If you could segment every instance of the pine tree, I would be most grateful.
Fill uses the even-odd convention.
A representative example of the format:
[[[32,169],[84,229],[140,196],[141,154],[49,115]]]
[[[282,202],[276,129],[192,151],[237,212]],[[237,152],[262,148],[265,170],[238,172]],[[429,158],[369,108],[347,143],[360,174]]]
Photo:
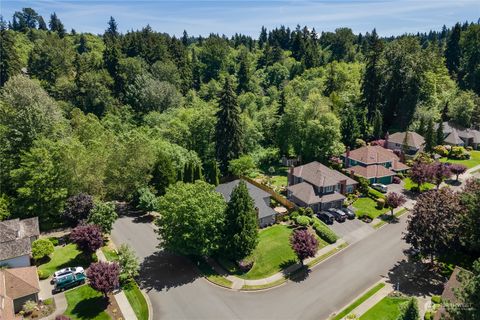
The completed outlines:
[[[51,15],[51,17],[49,23],[50,30],[53,32],[57,32],[60,38],[62,38],[65,36],[66,32],[66,31],[63,24],[57,16],[55,12]]]
[[[247,92],[248,91],[251,74],[250,68],[251,68],[250,64],[250,60],[249,60],[247,51],[246,50],[242,50],[239,57],[239,68],[237,74],[238,84],[237,89],[237,93],[240,94],[243,92]]]
[[[402,313],[398,319],[399,320],[418,320],[420,319],[420,315],[418,305],[416,298],[412,297],[409,301],[408,304],[403,307]]]
[[[434,130],[434,124],[432,119],[430,119],[427,124],[427,126],[425,132],[425,137],[424,135],[425,141],[425,151],[428,152],[432,152],[434,147],[435,147],[436,138]]]
[[[181,38],[182,44],[186,47],[187,47],[189,43],[189,39],[188,34],[186,30],[183,31],[182,40]]]
[[[88,52],[89,50],[87,46],[87,42],[86,38],[83,33],[82,33],[79,40],[79,44],[77,48],[77,50],[78,54],[82,54]]]
[[[348,147],[352,149],[356,147],[356,141],[360,136],[360,130],[354,110],[350,106],[344,110],[341,124],[342,142]]]
[[[237,102],[237,98],[231,84],[230,79],[226,76],[223,88],[220,94],[219,103],[220,110],[217,113],[216,136],[216,157],[219,162],[221,172],[226,174],[228,167],[228,163],[230,160],[238,158],[241,154],[243,149],[242,138],[243,134],[240,121],[240,111]]]
[[[368,49],[366,67],[362,83],[362,94],[364,103],[367,109],[367,117],[370,121],[375,115],[375,110],[378,109],[381,102],[380,88],[381,78],[379,67],[381,57],[383,50],[383,42],[378,38],[375,28],[368,39]]]
[[[4,85],[5,82],[14,75],[20,72],[21,66],[21,61],[16,49],[15,48],[15,41],[11,33],[6,30],[2,30],[0,33],[0,87]]]
[[[279,98],[278,105],[277,115],[281,116],[282,115],[285,113],[286,105],[286,101],[285,90],[282,86]]]
[[[260,35],[258,40],[260,48],[263,48],[264,45],[267,41],[267,31],[265,27],[263,26],[262,26]]]
[[[418,134],[424,136],[426,132],[425,120],[423,116],[422,116],[419,121],[419,124],[417,130],[416,130]]]
[[[233,189],[225,214],[225,233],[224,237],[225,245],[223,249],[226,256],[236,261],[240,260],[251,254],[257,245],[258,240],[257,214],[254,205],[254,201],[249,195],[246,183],[244,181],[240,181],[238,185]]]
[[[192,48],[192,60],[191,64],[192,70],[192,88],[196,90],[200,90],[201,80],[201,72],[199,62],[196,53],[195,49]]]
[[[444,129],[442,120],[440,118],[436,132],[436,144],[439,145],[443,145],[444,141],[444,136],[443,129]]]
[[[372,119],[373,132],[373,136],[375,139],[379,139],[382,137],[383,129],[383,122],[382,115],[380,111],[381,110],[376,109],[374,113],[373,120]]]
[[[458,74],[460,64],[461,50],[460,45],[461,31],[461,27],[458,22],[453,28],[451,33],[448,38],[446,47],[445,52],[445,62],[448,69],[451,75],[455,77],[459,75]]]
[[[117,28],[117,24],[114,18],[110,17],[107,30],[105,31],[103,39],[105,44],[105,49],[103,54],[103,58],[105,66],[108,71],[114,80],[115,91],[118,95],[120,93],[121,81],[118,75],[118,66],[121,56],[119,40],[119,34]]]
[[[44,31],[48,30],[47,26],[42,16],[39,16],[38,19],[38,29],[41,30],[46,30]]]

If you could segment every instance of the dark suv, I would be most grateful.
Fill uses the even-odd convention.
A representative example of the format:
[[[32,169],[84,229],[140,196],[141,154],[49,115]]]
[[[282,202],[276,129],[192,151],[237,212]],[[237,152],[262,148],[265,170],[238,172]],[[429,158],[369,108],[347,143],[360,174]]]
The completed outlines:
[[[326,211],[321,211],[323,212],[317,213],[317,217],[325,223],[328,224],[333,224],[335,218],[331,213]]]
[[[351,209],[347,208],[342,208],[341,210],[346,214],[348,219],[355,219],[356,215],[355,214]]]
[[[333,208],[329,208],[331,209],[326,210],[334,216],[336,221],[341,222],[345,222],[347,217],[347,216],[344,212],[339,209]]]

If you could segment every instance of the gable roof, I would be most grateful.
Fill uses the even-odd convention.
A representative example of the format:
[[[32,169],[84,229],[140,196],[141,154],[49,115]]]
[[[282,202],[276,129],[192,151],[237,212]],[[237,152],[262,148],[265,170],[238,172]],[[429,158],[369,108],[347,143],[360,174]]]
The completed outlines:
[[[351,178],[335,170],[333,170],[320,163],[316,161],[314,161],[307,164],[293,168],[293,176],[299,177],[313,185],[320,187],[331,186],[336,185],[342,181],[346,180],[347,185],[353,185],[358,183]]]
[[[408,132],[398,132],[388,136],[388,141],[391,142],[398,144],[403,145],[403,144],[405,140],[405,135],[407,136],[407,140],[406,141],[408,146],[413,148],[420,149],[424,145],[425,141],[424,137],[415,132],[411,131],[406,131]]]
[[[0,261],[28,254],[30,254],[31,248],[31,237],[38,237],[40,233],[39,228],[38,217],[26,219],[21,220],[17,219],[6,220],[0,222],[0,245],[2,249],[0,252]]]
[[[318,203],[325,203],[338,200],[344,200],[346,197],[341,194],[337,192],[321,196],[316,195],[314,189],[312,185],[306,182],[303,182],[290,186],[287,189],[292,192],[293,196],[305,203],[305,204],[310,205]]]
[[[464,128],[450,122],[443,122],[442,127],[443,125],[443,133],[448,136],[445,138],[445,142],[452,144],[461,144],[465,142],[459,139],[472,139],[472,143],[480,143],[480,131],[474,129]],[[435,126],[436,130],[438,127],[438,123]],[[454,135],[451,137],[452,133]]]
[[[371,165],[366,167],[362,166],[355,166],[345,169],[350,172],[354,172],[355,174],[359,175],[368,179],[373,178],[378,178],[395,175],[396,173],[389,169],[381,165]]]
[[[348,157],[353,160],[366,164],[375,164],[388,162],[392,162],[396,160],[399,161],[399,157],[391,150],[384,148],[380,146],[369,146],[371,145],[355,149],[350,151]],[[346,153],[344,153],[344,157],[346,157]]]
[[[37,269],[34,265],[29,267],[25,267],[8,269],[0,270],[0,282],[3,278],[5,285],[5,291],[6,295],[13,300],[29,295],[37,293],[40,291],[40,286],[38,277],[37,273]]]
[[[459,136],[456,130],[453,131],[452,130],[444,140],[444,142],[453,145],[463,145],[464,143],[464,142]]]
[[[270,207],[266,200],[267,197],[269,201],[271,195],[267,192],[255,186],[247,181],[245,181],[249,194],[253,198],[255,207],[258,208],[258,218],[262,218],[271,216],[276,214],[274,210]],[[239,183],[241,179],[239,179],[226,183],[220,184],[215,188],[217,192],[221,193],[227,203],[230,199],[231,194],[233,190]]]

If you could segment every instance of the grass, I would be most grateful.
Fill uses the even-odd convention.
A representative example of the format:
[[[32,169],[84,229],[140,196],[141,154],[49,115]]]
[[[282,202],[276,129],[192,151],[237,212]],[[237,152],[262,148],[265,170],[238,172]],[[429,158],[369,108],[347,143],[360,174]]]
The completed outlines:
[[[144,296],[141,291],[137,284],[133,281],[132,281],[126,285],[122,288],[138,319],[139,320],[148,320],[148,306]]]
[[[469,169],[478,165],[480,165],[480,151],[469,151],[471,158],[466,160],[457,160],[445,158],[441,158],[440,161],[442,162],[446,162],[465,165]]]
[[[379,319],[386,320],[394,320],[398,319],[402,312],[400,307],[404,304],[408,302],[408,298],[396,297],[386,297],[376,304],[364,314],[360,318],[360,320],[375,320]]]
[[[101,249],[105,256],[108,261],[116,261],[118,260],[118,256],[117,252],[113,249],[112,249],[107,246],[105,246],[101,248]]]
[[[342,244],[333,249],[326,253],[314,259],[307,264],[307,266],[311,268],[312,267],[317,264],[331,256],[339,251],[340,251],[348,246],[348,243],[342,243]]]
[[[210,265],[200,258],[199,260],[195,261],[197,262],[197,266],[207,280],[222,287],[231,288],[233,284],[231,281],[220,275],[212,269]]]
[[[286,282],[287,280],[286,278],[282,278],[280,279],[275,281],[267,284],[257,285],[244,285],[241,289],[241,290],[248,291],[253,291],[267,289],[275,287],[280,285]]]
[[[388,211],[388,208],[384,208],[378,210],[376,201],[368,197],[363,197],[365,198],[360,198],[356,200],[353,204],[353,207],[356,209],[355,212],[358,217],[367,216],[373,219],[383,214]]]
[[[110,318],[106,311],[108,302],[104,298],[102,294],[87,285],[84,285],[68,291],[65,294],[68,306],[64,314],[74,320],[82,320],[86,319],[97,320],[109,320]]]
[[[391,215],[386,215],[384,216],[380,216],[381,221],[372,226],[375,227],[373,228],[377,229],[381,227],[392,220],[391,217]],[[404,214],[407,210],[406,208],[403,208],[401,209],[395,213],[394,212],[394,217],[397,218]]]
[[[56,271],[63,268],[68,267],[72,267],[81,266],[85,268],[88,267],[93,260],[97,260],[95,256],[92,256],[90,259],[83,254],[80,250],[78,250],[75,244],[68,244],[64,246],[59,246],[55,247],[55,250],[51,256],[49,261],[45,263],[38,265],[38,269],[42,272],[47,273],[51,275]]]
[[[418,185],[412,181],[409,177],[408,177],[404,179],[404,188],[407,190],[412,191],[412,189],[414,190],[419,187],[418,186]],[[424,183],[421,188],[420,192],[424,192],[432,189],[435,188],[435,185],[430,183]]]
[[[332,320],[339,320],[346,316],[357,307],[380,290],[385,286],[385,283],[379,283],[372,288],[359,298],[339,313],[334,317],[333,316]],[[382,319],[380,318],[375,318],[378,319]]]

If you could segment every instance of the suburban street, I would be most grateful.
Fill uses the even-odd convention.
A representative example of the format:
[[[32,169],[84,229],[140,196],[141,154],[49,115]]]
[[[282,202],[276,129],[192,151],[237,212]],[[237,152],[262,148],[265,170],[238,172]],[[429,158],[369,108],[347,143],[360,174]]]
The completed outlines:
[[[141,280],[142,285],[147,291],[152,303],[154,319],[326,319],[330,315],[343,307],[381,278],[387,276],[397,263],[405,258],[404,251],[408,246],[401,240],[401,234],[405,228],[406,217],[402,217],[398,223],[387,225],[358,242],[354,243],[338,254],[327,260],[314,269],[305,281],[291,281],[280,287],[262,292],[236,292],[220,288],[199,277],[196,268],[182,258],[162,253],[157,247],[158,241],[152,225],[147,220],[123,216],[116,221],[111,237],[117,245],[127,243],[133,247],[142,261]]]

